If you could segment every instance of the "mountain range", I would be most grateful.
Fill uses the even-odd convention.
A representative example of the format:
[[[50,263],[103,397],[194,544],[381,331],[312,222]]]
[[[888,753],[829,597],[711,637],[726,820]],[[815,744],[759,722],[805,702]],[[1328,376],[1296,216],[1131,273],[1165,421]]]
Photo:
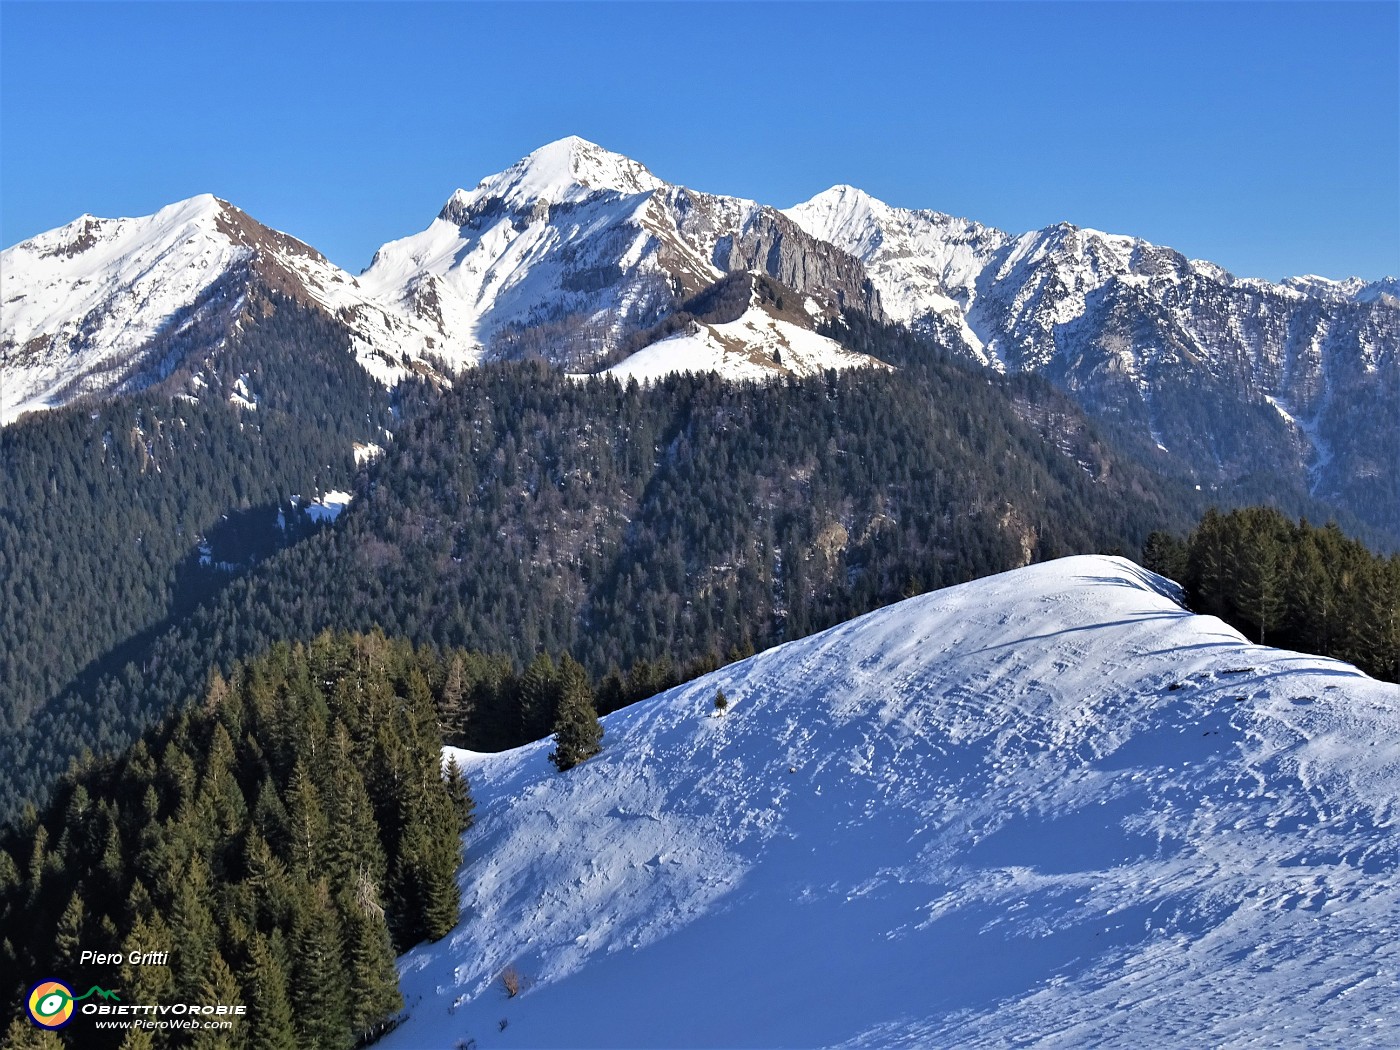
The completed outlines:
[[[76,399],[171,383],[187,396],[201,397],[202,365],[271,293],[294,298],[344,329],[358,364],[385,385],[418,373],[443,378],[484,361],[538,357],[575,372],[607,371],[645,379],[687,368],[747,379],[877,364],[830,338],[849,312],[902,325],[991,370],[1039,372],[1066,391],[1148,465],[1211,490],[1290,491],[1315,498],[1392,537],[1400,535],[1400,427],[1400,283],[1303,277],[1276,283],[1244,278],[1145,241],[1062,224],[1019,236],[937,212],[893,208],[850,186],[838,186],[788,210],[666,183],[639,163],[575,137],[546,145],[470,191],[456,190],[424,231],[382,246],[365,272],[351,276],[305,245],[211,196],[195,197],[140,219],[81,219],[5,250],[0,335],[0,421]],[[225,394],[256,405],[256,376]]]

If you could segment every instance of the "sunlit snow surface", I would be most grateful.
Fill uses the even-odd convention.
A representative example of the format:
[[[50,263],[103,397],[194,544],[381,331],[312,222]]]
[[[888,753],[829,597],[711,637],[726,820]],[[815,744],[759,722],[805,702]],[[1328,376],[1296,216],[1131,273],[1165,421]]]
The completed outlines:
[[[607,374],[624,381],[629,378],[648,381],[683,372],[714,372],[727,379],[761,381],[785,374],[808,377],[828,369],[842,370],[857,367],[889,367],[875,358],[847,350],[834,340],[751,308],[735,321],[716,324],[692,323],[691,328],[653,343],[606,370]]]
[[[332,490],[325,493],[319,498],[306,504],[304,508],[307,514],[316,522],[325,522],[334,521],[344,510],[354,498],[352,493],[341,490]]]
[[[1187,614],[1171,598],[1172,586],[1122,559],[1081,557],[1033,567],[904,602],[733,666],[607,718],[604,754],[562,776],[547,763],[548,740],[493,757],[461,753],[479,805],[461,878],[465,917],[456,932],[401,959],[409,1019],[381,1044],[387,1047],[667,1046],[1236,1045],[1400,1045],[1396,815],[1400,798],[1400,691],[1334,661],[1253,646],[1216,619]],[[513,962],[530,986],[510,1000],[497,975]],[[711,699],[722,685],[732,706],[717,718]]]

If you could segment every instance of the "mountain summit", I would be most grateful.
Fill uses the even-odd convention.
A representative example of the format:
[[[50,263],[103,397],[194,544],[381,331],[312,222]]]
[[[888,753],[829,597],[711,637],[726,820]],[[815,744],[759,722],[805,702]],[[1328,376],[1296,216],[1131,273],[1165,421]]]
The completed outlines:
[[[686,302],[732,274],[753,272],[784,284],[797,310],[785,320],[807,330],[811,343],[820,339],[826,368],[867,363],[865,359],[811,333],[816,321],[853,306],[878,313],[878,300],[854,257],[812,237],[776,210],[751,201],[707,194],[664,183],[638,163],[579,138],[566,138],[545,146],[469,191],[456,190],[426,231],[383,246],[360,279],[366,289],[414,321],[437,329],[446,359],[456,365],[539,354],[574,370],[594,371],[674,332],[653,329],[682,310]],[[713,368],[714,356],[702,352],[699,358],[676,357],[668,367]],[[784,365],[779,354],[762,371],[804,374],[795,355]],[[763,359],[761,348],[747,342],[735,353],[755,361]]]
[[[513,206],[541,201],[554,204],[580,201],[599,191],[609,191],[625,195],[646,193],[662,188],[665,184],[638,162],[578,137],[570,136],[544,145],[502,172],[483,180],[474,191],[456,190],[444,211],[455,206],[467,206],[479,199],[501,199]]]
[[[419,357],[433,346],[432,334],[363,295],[356,281],[306,244],[262,224],[228,202],[207,194],[169,205],[149,217],[109,219],[86,216],[0,252],[4,307],[0,330],[0,424],[25,412],[58,406],[84,395],[106,396],[159,383],[187,359],[211,353],[238,324],[255,316],[254,302],[277,296],[338,317],[360,364],[383,382],[394,382],[407,371],[389,349]]]

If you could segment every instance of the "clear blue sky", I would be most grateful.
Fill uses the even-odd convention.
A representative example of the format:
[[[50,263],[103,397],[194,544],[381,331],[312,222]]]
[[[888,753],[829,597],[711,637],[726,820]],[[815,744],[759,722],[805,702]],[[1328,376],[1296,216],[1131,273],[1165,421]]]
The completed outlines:
[[[1019,232],[1061,221],[1147,237],[1251,277],[1400,273],[1400,6],[1395,3],[579,4],[39,4],[0,2],[0,238],[6,246],[83,214],[138,215],[199,192],[214,192],[358,273],[381,242],[421,230],[456,186],[470,186],[547,141],[574,133],[636,158],[669,181],[786,207],[840,181],[857,185],[895,205],[935,208]]]

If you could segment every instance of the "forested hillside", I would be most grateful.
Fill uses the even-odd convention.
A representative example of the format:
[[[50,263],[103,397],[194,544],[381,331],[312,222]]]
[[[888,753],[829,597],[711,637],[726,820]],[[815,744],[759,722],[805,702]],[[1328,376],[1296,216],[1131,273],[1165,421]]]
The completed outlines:
[[[382,1030],[402,1005],[393,956],[421,939],[440,937],[457,923],[460,835],[470,818],[471,802],[461,775],[441,776],[437,701],[460,661],[376,637],[325,636],[306,646],[280,645],[225,677],[212,675],[197,705],[164,722],[118,758],[87,763],[64,778],[41,815],[32,811],[0,837],[0,992],[16,1020],[5,1045],[40,1037],[22,1017],[24,990],[41,975],[59,973],[73,986],[115,988],[126,1004],[169,1002],[252,1004],[231,1032],[100,1031],[84,1016],[63,1032],[66,1046],[183,1046],[348,1048]],[[81,965],[82,952],[169,952],[160,965]]]
[[[288,496],[346,484],[354,474],[353,444],[378,433],[377,425],[389,421],[387,394],[355,365],[342,334],[320,316],[286,303],[268,304],[268,314],[215,354],[187,364],[169,386],[182,387],[196,369],[201,398],[153,392],[37,415],[0,430],[0,599],[0,729],[11,733],[24,725],[32,711],[94,661],[110,670],[112,650],[163,621],[175,620],[226,582],[226,573],[200,563],[199,541],[208,539],[209,561],[249,562],[284,541],[270,530]],[[255,409],[229,403],[236,387],[256,397]]]
[[[904,362],[898,372],[861,371],[765,385],[727,383],[713,376],[677,376],[648,387],[570,378],[540,365],[495,365],[463,374],[449,393],[425,383],[403,384],[396,394],[395,436],[384,457],[361,472],[351,507],[335,523],[231,578],[194,608],[146,628],[113,658],[91,665],[0,745],[5,809],[35,796],[80,748],[117,746],[199,689],[207,666],[224,666],[280,640],[309,639],[324,629],[383,630],[410,640],[498,651],[523,664],[540,651],[573,653],[596,676],[646,660],[686,664],[804,635],[900,597],[1060,554],[1101,550],[1136,551],[1153,528],[1184,530],[1193,518],[1193,493],[1117,456],[1063,397],[1035,377],[999,378],[897,342],[888,330],[863,330],[863,346]],[[274,499],[280,480],[263,479]]]

